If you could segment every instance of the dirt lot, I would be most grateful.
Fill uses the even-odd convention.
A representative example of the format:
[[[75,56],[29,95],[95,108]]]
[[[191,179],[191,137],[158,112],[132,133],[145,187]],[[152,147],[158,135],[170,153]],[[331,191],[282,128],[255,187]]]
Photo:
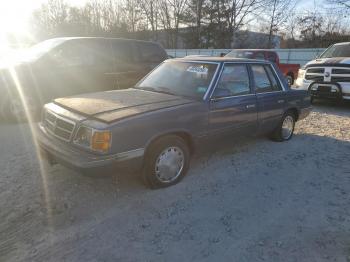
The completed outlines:
[[[144,187],[136,174],[120,173],[115,175],[98,178],[85,177],[61,166],[39,166],[33,147],[28,125],[0,125],[0,261],[250,261],[350,261],[350,105],[334,106],[319,103],[308,118],[297,124],[295,137],[287,143],[274,143],[265,138],[256,138],[230,142],[224,141],[194,157],[189,174],[181,183],[170,188],[152,191]]]

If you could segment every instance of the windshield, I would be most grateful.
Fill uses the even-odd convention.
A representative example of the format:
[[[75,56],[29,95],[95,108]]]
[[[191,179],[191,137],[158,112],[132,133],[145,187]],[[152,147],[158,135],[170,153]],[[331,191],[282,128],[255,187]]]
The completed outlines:
[[[18,55],[18,59],[24,61],[34,61],[38,59],[51,50],[65,41],[67,41],[64,39],[51,39],[39,43],[29,48],[24,50]]]
[[[215,64],[203,62],[170,61],[167,61],[158,67],[136,86],[136,88],[152,91],[177,95],[194,98],[202,98],[208,89],[217,67],[219,65],[215,63]]]
[[[324,58],[341,57],[350,57],[350,44],[337,44],[339,45],[334,45],[328,48],[320,57],[320,58]]]

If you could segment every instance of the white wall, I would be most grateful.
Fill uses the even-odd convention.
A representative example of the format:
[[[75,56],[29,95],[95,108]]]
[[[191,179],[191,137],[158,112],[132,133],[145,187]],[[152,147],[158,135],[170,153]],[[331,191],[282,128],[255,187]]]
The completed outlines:
[[[290,64],[294,63],[303,65],[307,63],[308,61],[312,60],[326,49],[322,48],[311,48],[309,49],[274,49],[278,54],[280,58],[281,63],[290,63]],[[176,57],[183,57],[189,55],[199,55],[218,56],[222,53],[228,53],[232,49],[167,49],[167,54]]]

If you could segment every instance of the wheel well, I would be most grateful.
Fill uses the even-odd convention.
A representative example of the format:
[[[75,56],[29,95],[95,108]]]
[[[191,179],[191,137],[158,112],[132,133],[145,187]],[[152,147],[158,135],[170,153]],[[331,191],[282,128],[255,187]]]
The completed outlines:
[[[293,72],[289,72],[288,71],[287,76],[291,76],[294,80],[294,73]]]
[[[183,131],[179,131],[177,132],[172,132],[163,134],[152,139],[148,144],[146,149],[146,153],[149,148],[153,143],[161,138],[168,136],[177,136],[183,139],[188,146],[191,154],[193,153],[195,148],[194,143],[192,136],[188,133]]]
[[[286,111],[287,112],[292,112],[293,113],[295,117],[295,121],[297,121],[299,117],[299,113],[297,109],[295,108],[291,108]]]

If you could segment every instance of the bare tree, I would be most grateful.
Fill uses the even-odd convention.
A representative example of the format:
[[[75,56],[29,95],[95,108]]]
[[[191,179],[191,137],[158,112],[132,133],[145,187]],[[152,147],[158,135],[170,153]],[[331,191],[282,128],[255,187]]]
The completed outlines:
[[[184,18],[184,22],[185,22],[189,23],[189,27],[194,27],[193,33],[194,31],[195,35],[192,35],[193,43],[197,48],[200,48],[202,44],[201,42],[202,32],[202,21],[204,14],[205,0],[190,0],[187,4],[187,9]]]
[[[174,28],[175,32],[174,37],[174,48],[177,48],[178,39],[179,31],[179,27],[180,23],[183,18],[184,11],[186,7],[187,1],[188,0],[168,0],[169,2],[170,7],[171,7],[174,24]]]
[[[344,8],[344,7],[348,9],[350,9],[350,0],[328,0],[328,3],[337,5]]]
[[[236,33],[241,29],[244,24],[254,19],[250,15],[255,12],[263,6],[260,5],[264,2],[261,0],[226,0],[224,11],[226,11],[226,16],[228,24],[229,35],[230,43],[231,47],[234,47],[235,42],[236,38]]]
[[[140,6],[138,0],[124,0],[122,4],[123,14],[125,22],[130,28],[132,33],[134,33],[136,32],[138,28],[138,24],[142,19]]]
[[[264,10],[264,16],[265,18],[268,22],[268,48],[272,48],[273,46],[273,35],[278,33],[281,29],[287,22],[290,15],[293,11],[294,10],[297,3],[297,0],[267,0],[266,2],[266,6]]]
[[[139,0],[139,3],[141,7],[142,11],[145,15],[147,20],[147,24],[149,24],[152,32],[152,36],[156,41],[157,37],[158,24],[159,14],[159,1],[157,0]]]
[[[34,17],[33,22],[35,27],[39,28],[39,31],[45,31],[50,37],[58,35],[64,31],[63,27],[67,20],[68,10],[68,6],[64,0],[48,0],[48,2],[42,5],[40,9],[34,12]]]

